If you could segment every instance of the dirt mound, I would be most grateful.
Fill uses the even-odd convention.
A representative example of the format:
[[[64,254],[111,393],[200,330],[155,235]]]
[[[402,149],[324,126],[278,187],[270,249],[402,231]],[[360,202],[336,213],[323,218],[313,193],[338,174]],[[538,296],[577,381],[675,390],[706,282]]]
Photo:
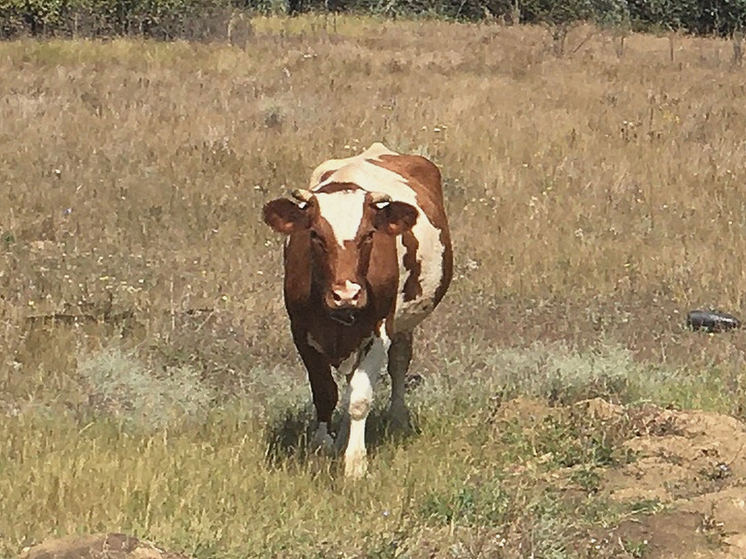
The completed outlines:
[[[95,535],[72,536],[51,540],[24,550],[24,553],[17,559],[187,559],[187,556],[168,552],[159,549],[153,545],[123,534],[99,534]]]
[[[593,470],[600,477],[591,490],[594,498],[626,512],[617,526],[589,534],[589,557],[596,559],[639,557],[646,559],[746,559],[746,425],[732,417],[712,412],[670,410],[651,405],[627,407],[611,403],[599,398],[583,401],[571,406],[553,407],[529,398],[518,398],[501,404],[492,417],[498,422],[515,422],[525,430],[547,425],[560,427],[568,450],[577,453],[600,438],[610,443],[610,463]],[[569,499],[578,497],[577,466],[569,465],[563,474],[551,469],[546,480],[554,487],[564,490]],[[514,473],[519,476],[537,470],[531,463],[516,465]],[[552,448],[554,455],[538,456],[537,461],[556,460],[563,447]],[[579,493],[582,500],[589,488]]]
[[[658,499],[664,504],[719,491],[746,478],[746,429],[743,424],[734,418],[714,413],[690,411],[653,410],[644,425],[645,430],[623,445],[636,456],[636,460],[623,468],[609,473],[607,478],[609,493],[612,497],[623,500]]]
[[[715,559],[746,558],[746,440],[746,426],[736,419],[721,414],[697,411],[676,411],[650,407],[642,411],[637,418],[638,434],[622,444],[636,458],[624,467],[606,469],[603,475],[603,491],[611,500],[629,503],[655,503],[660,512],[622,525],[619,529],[626,537],[650,543],[644,558],[679,559],[711,558]],[[620,414],[633,412],[617,407]]]

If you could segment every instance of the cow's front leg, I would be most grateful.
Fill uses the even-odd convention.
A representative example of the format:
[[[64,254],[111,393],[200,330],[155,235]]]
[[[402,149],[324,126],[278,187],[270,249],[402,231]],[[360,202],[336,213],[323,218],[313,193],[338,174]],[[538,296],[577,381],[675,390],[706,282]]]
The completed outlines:
[[[329,432],[329,427],[338,399],[338,388],[331,372],[331,367],[327,358],[309,343],[310,337],[305,332],[294,332],[294,338],[297,348],[307,370],[313,397],[313,401],[317,415],[318,425],[315,433],[311,441],[311,448],[315,451],[320,450],[329,454],[333,453],[334,447],[333,440]]]
[[[373,401],[373,392],[375,383],[385,362],[390,342],[385,335],[376,336],[350,377],[348,388],[349,396],[348,412],[349,416],[349,436],[345,453],[345,476],[356,479],[363,477],[367,471],[367,456],[365,444],[365,438],[366,420],[371,409]]]

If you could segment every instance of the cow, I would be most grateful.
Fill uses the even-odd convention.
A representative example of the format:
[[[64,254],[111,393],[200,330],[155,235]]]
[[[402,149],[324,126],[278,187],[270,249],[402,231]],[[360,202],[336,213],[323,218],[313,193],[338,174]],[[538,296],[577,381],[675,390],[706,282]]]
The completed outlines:
[[[409,414],[405,401],[405,378],[412,355],[413,329],[435,309],[448,289],[453,274],[453,257],[439,169],[425,157],[399,154],[377,142],[363,152],[350,158],[328,160],[313,170],[309,188],[293,190],[291,197],[272,200],[263,207],[263,219],[272,229],[287,236],[284,248],[284,298],[293,340],[308,373],[318,425],[311,443],[315,449],[342,450],[346,441],[344,468],[346,478],[361,478],[367,473],[365,423],[373,401],[373,388],[384,364],[391,378],[390,418],[393,428],[409,427]],[[345,416],[335,445],[328,428],[338,401],[338,387],[331,372],[332,366],[348,380],[343,400]]]

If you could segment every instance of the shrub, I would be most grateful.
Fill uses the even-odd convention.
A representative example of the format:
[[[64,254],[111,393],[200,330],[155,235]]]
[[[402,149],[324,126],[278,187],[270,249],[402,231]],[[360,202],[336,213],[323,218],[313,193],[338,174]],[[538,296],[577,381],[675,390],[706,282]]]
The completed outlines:
[[[199,374],[193,369],[187,366],[168,368],[159,375],[150,370],[134,356],[117,349],[108,349],[81,361],[77,370],[89,388],[89,401],[95,413],[113,417],[120,421],[124,426],[148,431],[161,429],[173,421],[204,417],[213,399],[212,391],[200,381]]]

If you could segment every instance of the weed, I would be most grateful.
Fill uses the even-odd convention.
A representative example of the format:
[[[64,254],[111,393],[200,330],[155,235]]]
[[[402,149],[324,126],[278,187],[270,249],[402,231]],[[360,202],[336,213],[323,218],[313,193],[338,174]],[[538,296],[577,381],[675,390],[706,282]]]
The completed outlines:
[[[600,487],[601,477],[599,473],[592,467],[585,467],[574,472],[571,477],[571,481],[575,483],[584,491],[590,493],[594,493],[598,491]]]
[[[640,559],[644,557],[649,548],[648,540],[635,541],[637,540],[627,540],[622,542],[623,549],[628,555],[630,557],[634,559]]]

